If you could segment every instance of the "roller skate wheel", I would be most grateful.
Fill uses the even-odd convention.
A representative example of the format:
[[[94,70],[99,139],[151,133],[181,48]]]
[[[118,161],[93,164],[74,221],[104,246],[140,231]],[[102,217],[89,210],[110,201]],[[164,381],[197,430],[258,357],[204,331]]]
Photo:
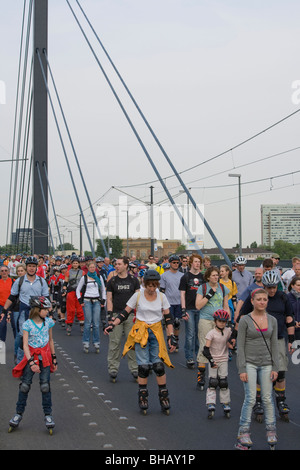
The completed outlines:
[[[230,412],[225,412],[225,417],[228,419],[230,419],[231,415],[230,416]]]
[[[8,433],[11,433],[13,431],[14,427],[10,426],[8,430]]]
[[[169,416],[170,412],[170,410],[168,409],[164,410],[163,409],[163,413],[168,416]]]

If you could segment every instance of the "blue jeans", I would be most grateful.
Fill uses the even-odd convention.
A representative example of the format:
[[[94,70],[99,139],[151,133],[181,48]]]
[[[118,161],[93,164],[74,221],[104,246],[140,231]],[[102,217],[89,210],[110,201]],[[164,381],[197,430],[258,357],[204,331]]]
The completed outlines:
[[[198,331],[199,315],[199,310],[194,309],[192,310],[186,310],[189,315],[189,319],[185,323],[185,347],[184,345],[185,352],[185,356],[186,360],[194,359],[194,353],[197,358],[199,347]]]
[[[84,314],[84,328],[82,341],[84,346],[88,348],[89,347],[91,331],[91,325],[92,327],[92,337],[94,347],[99,347],[100,343],[100,335],[99,331],[100,325],[100,316],[101,308],[100,301],[98,300],[84,299],[84,308],[83,306]]]
[[[155,335],[149,327],[148,332],[149,336],[148,337],[148,342],[143,349],[139,343],[135,343],[135,348],[136,360],[138,365],[153,364],[161,361],[159,354],[159,345]]]
[[[16,329],[16,333],[14,349],[15,349],[15,354],[17,357],[17,362],[19,363],[22,359],[24,356],[23,348],[19,346],[21,346],[22,337],[23,329],[22,331],[23,324],[29,317],[30,307],[25,304],[21,303],[20,302],[20,307],[19,312],[14,312],[13,321],[15,321]]]
[[[49,384],[49,390],[42,393],[42,405],[44,413],[48,415],[52,413],[52,404],[50,386],[50,366],[44,368],[41,360],[39,366],[41,371],[39,375],[39,379],[40,385],[45,384]],[[22,384],[31,385],[34,374],[31,369],[29,365],[27,364],[24,370],[20,386],[18,400],[16,406],[16,413],[21,414],[25,411],[28,395],[28,391],[26,394],[22,389]]]
[[[272,426],[276,427],[276,421],[275,410],[272,393],[273,389],[273,383],[270,377],[272,369],[272,365],[264,366],[258,366],[248,363],[246,365],[246,372],[248,375],[248,382],[243,382],[245,395],[244,401],[241,412],[239,426],[245,428],[250,428],[252,409],[256,402],[256,392],[257,380],[261,388],[261,399],[265,416],[265,422],[267,427]]]

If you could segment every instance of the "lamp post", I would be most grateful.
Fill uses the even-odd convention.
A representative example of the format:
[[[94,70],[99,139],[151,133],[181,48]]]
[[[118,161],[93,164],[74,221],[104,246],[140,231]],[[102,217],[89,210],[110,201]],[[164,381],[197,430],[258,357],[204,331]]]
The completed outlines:
[[[238,178],[238,188],[239,206],[239,254],[242,255],[242,227],[241,208],[241,174],[230,174],[227,176],[231,177],[235,177]]]

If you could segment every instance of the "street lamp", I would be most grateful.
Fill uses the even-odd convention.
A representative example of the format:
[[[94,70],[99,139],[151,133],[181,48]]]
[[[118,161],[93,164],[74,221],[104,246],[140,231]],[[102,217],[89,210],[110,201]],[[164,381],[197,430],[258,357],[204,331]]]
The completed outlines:
[[[242,228],[241,209],[241,174],[230,174],[227,176],[231,177],[235,177],[238,178],[238,188],[239,206],[239,254],[242,255]]]

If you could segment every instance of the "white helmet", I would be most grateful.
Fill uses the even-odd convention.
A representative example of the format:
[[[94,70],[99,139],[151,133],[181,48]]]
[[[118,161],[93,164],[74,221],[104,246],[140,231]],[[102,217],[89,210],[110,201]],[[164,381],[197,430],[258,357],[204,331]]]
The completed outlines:
[[[277,272],[273,270],[269,271],[266,271],[263,276],[262,278],[262,282],[265,287],[273,287],[277,286],[280,280]]]
[[[245,265],[247,262],[246,258],[243,256],[238,256],[235,260],[236,265]]]

